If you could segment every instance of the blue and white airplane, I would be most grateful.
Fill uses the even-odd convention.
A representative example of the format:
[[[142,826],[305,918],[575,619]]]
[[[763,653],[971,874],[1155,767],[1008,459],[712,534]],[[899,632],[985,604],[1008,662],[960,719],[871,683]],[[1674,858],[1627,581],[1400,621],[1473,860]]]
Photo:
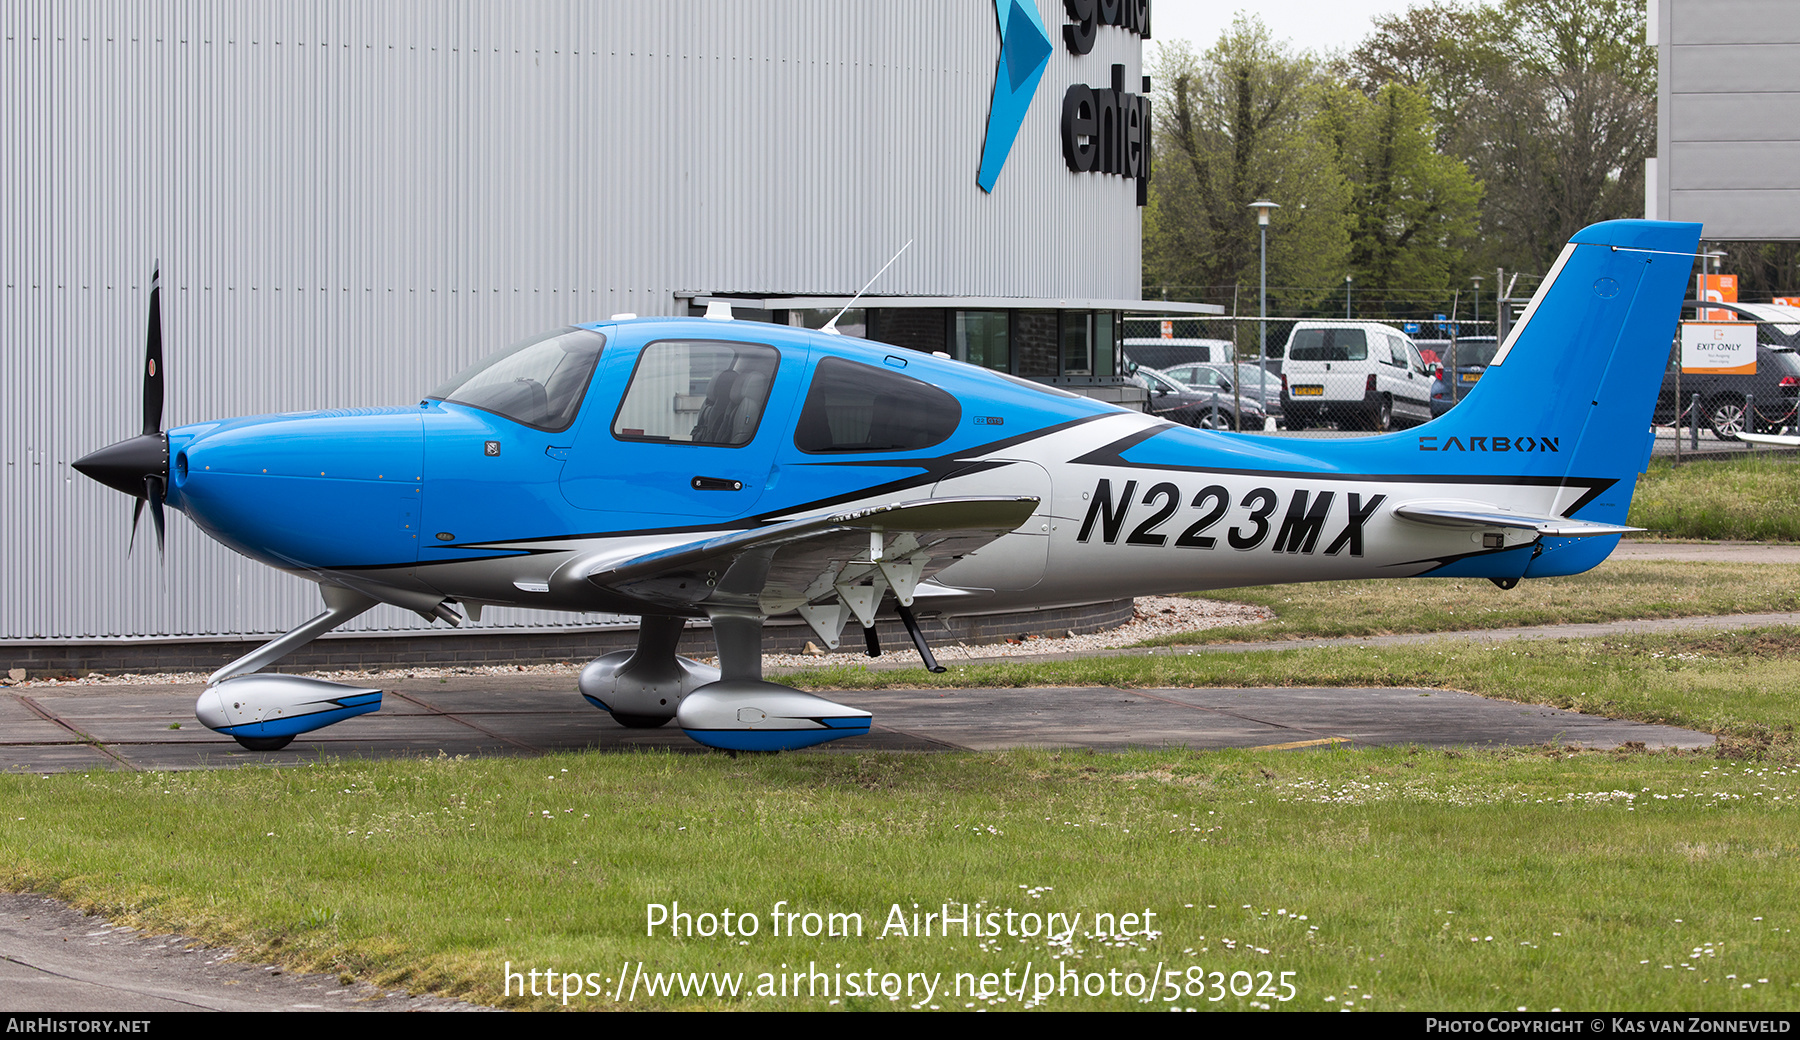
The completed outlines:
[[[247,417],[160,430],[163,374],[158,291],[152,291],[142,434],[83,457],[77,469],[148,504],[161,544],[164,507],[176,509],[236,552],[319,584],[325,612],[214,674],[195,711],[203,723],[258,751],[380,706],[380,692],[258,670],[381,601],[454,623],[494,605],[643,615],[638,647],[591,661],[578,678],[581,694],[628,727],[676,723],[697,742],[725,749],[791,749],[869,731],[870,714],[761,679],[761,628],[766,618],[795,611],[833,648],[852,618],[871,635],[877,614],[897,612],[934,668],[913,611],[969,614],[1255,584],[1377,577],[1484,577],[1507,589],[1522,579],[1579,573],[1602,562],[1619,540],[1635,481],[1651,450],[1650,418],[1700,232],[1699,225],[1617,220],[1583,229],[1564,250],[1479,384],[1455,411],[1411,431],[1351,440],[1280,439],[1192,429],[942,357],[768,323],[625,317],[551,332],[479,363],[408,407]],[[708,618],[719,649],[717,669],[675,654],[684,623]]]

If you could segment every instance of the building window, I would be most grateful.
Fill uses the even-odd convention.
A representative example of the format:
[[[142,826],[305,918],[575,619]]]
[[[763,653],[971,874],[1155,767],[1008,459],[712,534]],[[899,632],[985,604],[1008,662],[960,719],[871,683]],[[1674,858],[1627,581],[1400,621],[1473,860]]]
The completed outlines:
[[[1061,315],[1061,355],[1059,376],[1089,376],[1093,374],[1093,342],[1090,311],[1063,311]]]
[[[1121,374],[1123,370],[1122,362],[1123,348],[1122,322],[1118,320],[1118,312],[1102,311],[1094,313],[1094,341],[1095,363],[1094,375],[1100,377],[1111,377]]]
[[[954,357],[985,368],[1003,372],[1011,372],[1010,327],[1009,314],[1005,311],[958,311],[955,315],[954,341],[952,353]]]

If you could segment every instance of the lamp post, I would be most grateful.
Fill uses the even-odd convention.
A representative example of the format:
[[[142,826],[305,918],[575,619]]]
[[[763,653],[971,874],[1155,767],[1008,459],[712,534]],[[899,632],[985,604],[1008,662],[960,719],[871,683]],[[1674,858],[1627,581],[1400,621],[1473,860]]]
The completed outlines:
[[[1347,273],[1344,278],[1346,291],[1346,320],[1350,319],[1352,315],[1352,302],[1351,304],[1353,275]]]
[[[1703,286],[1703,291],[1697,295],[1703,301],[1714,300],[1723,301],[1721,270],[1722,259],[1727,253],[1716,248],[1705,254],[1711,263],[1711,281]],[[1703,310],[1696,316],[1704,320],[1729,320],[1734,316],[1729,312]]]
[[[1474,316],[1473,321],[1479,324],[1479,311],[1480,287],[1483,277],[1479,275],[1472,276],[1472,280],[1474,287]]]
[[[1266,401],[1267,361],[1267,237],[1270,214],[1273,209],[1280,208],[1278,204],[1263,199],[1250,204],[1250,208],[1256,210],[1260,234],[1259,344],[1259,389],[1261,397]]]

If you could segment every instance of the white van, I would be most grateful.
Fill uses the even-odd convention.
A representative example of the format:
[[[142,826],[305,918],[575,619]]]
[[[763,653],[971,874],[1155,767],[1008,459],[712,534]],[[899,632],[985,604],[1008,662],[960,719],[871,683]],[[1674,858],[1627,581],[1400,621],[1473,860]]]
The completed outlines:
[[[1432,377],[1413,342],[1399,330],[1381,323],[1341,322],[1297,322],[1284,349],[1282,401],[1287,427],[1292,431],[1335,421],[1341,429],[1385,430],[1429,422]]]
[[[1137,364],[1159,369],[1166,369],[1176,364],[1193,363],[1231,363],[1233,359],[1233,346],[1230,340],[1210,338],[1178,338],[1130,337],[1123,340],[1124,351],[1127,357]]]

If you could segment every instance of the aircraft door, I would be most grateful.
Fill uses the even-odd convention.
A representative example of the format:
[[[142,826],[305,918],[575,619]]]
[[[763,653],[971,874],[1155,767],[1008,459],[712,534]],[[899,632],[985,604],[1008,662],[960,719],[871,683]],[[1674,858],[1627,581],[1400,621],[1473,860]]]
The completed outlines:
[[[770,482],[776,450],[786,435],[803,356],[784,357],[773,345],[723,340],[657,340],[636,351],[610,355],[602,380],[610,392],[597,395],[560,478],[564,498],[575,507],[621,515],[644,514],[658,518],[640,524],[625,519],[624,527],[665,526],[670,515],[716,520],[749,515]]]
[[[940,480],[933,488],[932,498],[996,495],[1026,495],[1038,498],[1040,504],[1026,524],[969,555],[938,574],[936,581],[955,588],[1007,591],[1027,590],[1042,581],[1047,564],[1051,531],[1052,483],[1047,469],[1033,462],[997,460],[996,466],[977,465]]]

